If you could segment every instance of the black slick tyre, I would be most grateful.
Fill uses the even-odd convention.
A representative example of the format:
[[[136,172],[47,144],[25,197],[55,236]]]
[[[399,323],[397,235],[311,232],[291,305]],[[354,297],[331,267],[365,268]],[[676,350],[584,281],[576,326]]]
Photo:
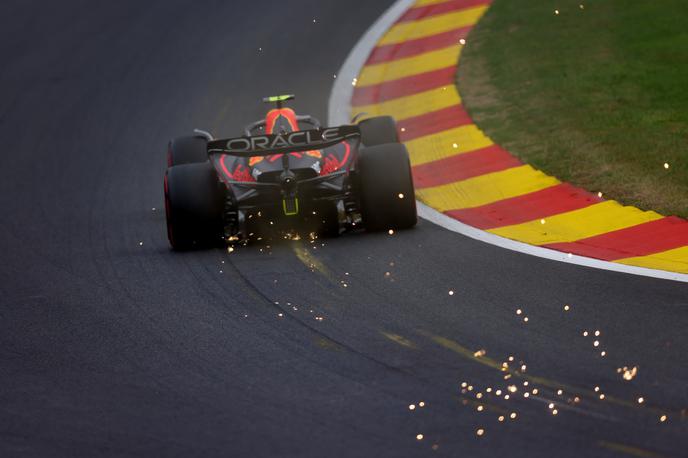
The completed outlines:
[[[205,162],[208,160],[207,145],[207,139],[203,137],[193,136],[176,137],[168,142],[167,161],[168,167],[179,165]]]
[[[186,250],[220,245],[222,241],[223,228],[222,223],[223,195],[214,167],[207,161],[203,163],[176,165],[167,169],[164,182],[165,192],[165,202],[168,238],[173,250]]]
[[[364,146],[375,146],[390,143],[400,143],[395,120],[390,116],[379,116],[366,119],[358,123],[361,134],[361,141]]]
[[[391,143],[361,149],[358,160],[358,182],[361,213],[364,226],[367,230],[374,231],[394,229],[406,229],[415,226],[417,222],[417,215],[410,162],[406,148],[403,144]]]

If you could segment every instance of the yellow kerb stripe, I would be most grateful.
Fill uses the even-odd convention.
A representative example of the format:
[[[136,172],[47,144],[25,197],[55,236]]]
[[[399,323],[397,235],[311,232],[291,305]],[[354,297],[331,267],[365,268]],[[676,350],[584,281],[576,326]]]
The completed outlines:
[[[382,115],[393,115],[397,122],[412,117],[425,114],[431,111],[437,110],[460,104],[461,100],[453,84],[447,86],[435,89],[408,96],[397,98],[384,102],[370,105],[354,106],[352,109],[352,116],[361,113],[367,113],[366,117]]]
[[[491,173],[444,185],[416,190],[417,197],[426,204],[441,212],[453,209],[459,209],[480,206],[508,198],[536,191],[559,184],[559,180],[548,176],[528,165],[525,165]]]
[[[449,1],[450,0],[419,0],[414,3],[413,7],[425,6],[437,4],[442,3]]]
[[[536,245],[566,242],[571,242],[636,225],[662,218],[662,216],[654,212],[645,212],[633,207],[623,206],[614,201],[606,201],[580,209],[552,216],[544,219],[544,224],[539,220],[488,230],[490,232],[508,238]]]
[[[367,66],[363,68],[358,78],[357,87],[364,87],[440,69],[456,65],[460,54],[461,47],[457,44],[452,46],[425,53],[415,56]],[[454,82],[448,82],[449,85]]]
[[[429,135],[406,141],[405,144],[408,148],[412,165],[417,165],[476,150],[492,145],[494,143],[478,129],[476,125],[471,124],[450,129],[434,134]]]
[[[682,247],[650,255],[644,256],[627,258],[615,261],[619,263],[629,265],[677,272],[688,273],[688,246]]]
[[[575,241],[659,219],[661,215],[654,212],[645,212],[633,207],[625,207],[614,201],[605,201],[585,208],[556,215],[540,220],[489,230],[494,234],[536,245]],[[528,165],[524,165],[445,185],[417,190],[417,198],[440,211],[475,207],[533,192],[559,184],[558,179],[546,175]],[[472,124],[422,137],[406,142],[413,166],[490,146],[493,142]],[[369,86],[455,65],[460,56],[461,46],[453,46],[403,59],[364,67],[358,79],[358,87]],[[389,114],[399,121],[461,103],[460,94],[452,87],[445,87],[376,104],[354,107],[353,114],[365,112],[370,116]],[[477,23],[489,6],[474,7],[394,25],[377,44],[388,45],[429,36]],[[688,273],[688,245],[678,248],[650,255],[620,259],[616,263],[684,273]],[[444,3],[448,0],[417,0],[414,7]]]
[[[433,16],[415,21],[399,23],[390,28],[378,43],[378,45],[387,45],[425,37],[445,32],[450,30],[475,24],[486,11],[487,6],[477,6],[444,14]]]

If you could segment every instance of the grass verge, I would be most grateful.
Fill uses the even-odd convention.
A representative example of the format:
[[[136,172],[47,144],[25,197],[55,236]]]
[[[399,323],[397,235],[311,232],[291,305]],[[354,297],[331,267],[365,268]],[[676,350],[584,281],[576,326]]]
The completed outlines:
[[[644,1],[612,0],[597,1],[543,0],[535,2],[496,0],[469,37],[461,58],[458,85],[464,103],[477,124],[496,142],[526,162],[560,179],[627,204],[688,218],[688,26],[688,4],[683,0]]]

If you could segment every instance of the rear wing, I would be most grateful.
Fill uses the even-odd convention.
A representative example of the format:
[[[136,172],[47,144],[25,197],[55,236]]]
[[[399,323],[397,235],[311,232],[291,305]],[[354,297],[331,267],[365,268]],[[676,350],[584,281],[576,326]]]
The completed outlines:
[[[266,156],[301,151],[317,150],[332,146],[354,137],[360,137],[360,131],[358,125],[343,125],[343,126],[264,135],[252,136],[245,136],[233,138],[213,140],[208,142],[208,154],[225,154],[240,157]]]

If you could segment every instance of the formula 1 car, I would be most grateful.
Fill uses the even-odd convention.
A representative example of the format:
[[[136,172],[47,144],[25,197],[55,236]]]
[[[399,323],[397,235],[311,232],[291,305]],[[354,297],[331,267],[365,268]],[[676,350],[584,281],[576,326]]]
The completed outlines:
[[[211,246],[226,241],[248,240],[267,231],[297,231],[324,236],[337,236],[343,230],[361,227],[371,231],[411,228],[417,223],[414,190],[408,153],[404,145],[400,144],[395,121],[389,116],[374,117],[349,125],[324,128],[317,119],[307,115],[298,115],[290,108],[284,107],[284,102],[293,99],[293,95],[266,97],[264,102],[277,104],[264,118],[245,127],[245,136],[215,140],[210,133],[196,129],[194,135],[172,139],[168,145],[167,158],[168,166],[164,180],[164,189],[168,239],[174,250],[183,250]]]

